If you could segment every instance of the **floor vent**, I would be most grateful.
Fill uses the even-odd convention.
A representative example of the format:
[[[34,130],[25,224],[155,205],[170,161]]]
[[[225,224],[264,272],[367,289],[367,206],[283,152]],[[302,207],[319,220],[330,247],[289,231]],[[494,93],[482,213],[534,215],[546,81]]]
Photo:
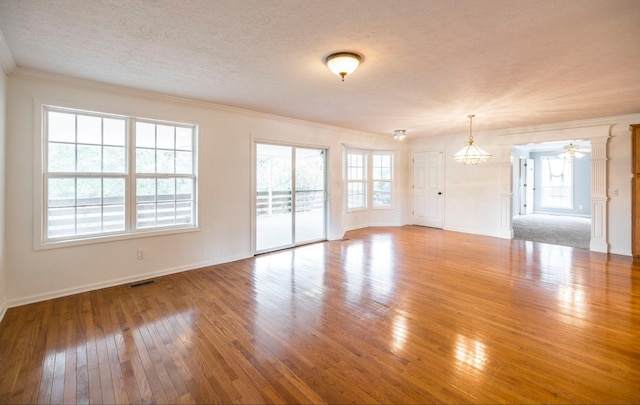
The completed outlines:
[[[343,239],[340,240],[342,241],[348,241],[351,239],[347,238],[343,238]]]
[[[129,288],[135,288],[147,285],[154,284],[155,284],[155,280],[146,280],[148,281],[144,281],[132,284],[129,285]]]

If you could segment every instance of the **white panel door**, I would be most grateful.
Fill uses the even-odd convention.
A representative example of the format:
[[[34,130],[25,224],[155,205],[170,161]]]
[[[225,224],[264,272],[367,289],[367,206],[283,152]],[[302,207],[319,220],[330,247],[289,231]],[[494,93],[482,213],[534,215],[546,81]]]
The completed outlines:
[[[519,163],[519,215],[527,215],[533,213],[534,203],[534,159],[520,158]]]
[[[438,228],[443,228],[443,165],[442,152],[436,151],[416,152],[413,156],[413,224]]]
[[[526,195],[526,205],[525,214],[532,214],[534,210],[534,189],[535,191],[534,182],[534,178],[535,168],[533,159],[526,159],[526,181],[525,185]]]

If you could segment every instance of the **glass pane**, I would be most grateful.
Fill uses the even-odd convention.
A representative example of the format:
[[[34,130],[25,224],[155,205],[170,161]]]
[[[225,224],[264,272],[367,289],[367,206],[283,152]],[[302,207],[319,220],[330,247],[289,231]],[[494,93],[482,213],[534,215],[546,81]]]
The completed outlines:
[[[194,196],[193,195],[193,179],[185,179],[181,178],[176,180],[177,185],[176,188],[176,200],[192,200]]]
[[[348,185],[348,190],[349,194],[362,194],[362,184],[358,182],[350,182]]]
[[[176,154],[176,173],[183,174],[193,174],[193,164],[192,160],[193,152],[185,152],[177,151]]]
[[[50,207],[75,206],[75,178],[50,178],[48,181],[48,206]]]
[[[175,173],[174,161],[174,157],[175,151],[160,150],[156,150],[157,164],[157,173]]]
[[[103,178],[103,204],[125,204],[125,178]]]
[[[76,227],[78,235],[87,234],[100,233],[102,230],[102,206],[90,206],[86,207],[77,207]]]
[[[268,250],[293,244],[293,216],[291,211],[292,201],[292,148],[285,146],[257,144],[256,157],[257,162],[256,171],[257,191],[256,218],[256,251]]]
[[[364,197],[361,195],[356,195],[349,195],[348,198],[348,207],[351,208],[359,208],[364,207]]]
[[[155,173],[155,150],[151,149],[136,149],[136,173]]]
[[[94,205],[102,203],[102,178],[79,178],[76,180],[77,184],[77,206],[86,205]]]
[[[542,169],[541,182],[541,194],[540,203],[541,207],[550,208],[565,208],[569,209],[573,208],[573,187],[572,160],[560,158],[556,156],[541,156]]]
[[[175,179],[157,179],[157,201],[175,201]]]
[[[48,172],[75,172],[75,144],[49,143],[48,158]]]
[[[157,125],[157,148],[164,149],[175,149],[175,142],[174,131],[175,127],[162,125]]]
[[[348,194],[348,200],[347,202],[348,208],[361,208],[365,207],[364,186],[363,182],[349,182],[347,186]]]
[[[373,201],[373,205],[376,206],[390,206],[391,204],[391,196],[389,193],[381,192],[374,192]]]
[[[48,209],[48,219],[47,226],[48,232],[47,234],[48,238],[52,238],[69,236],[73,236],[75,233],[75,207],[71,207],[69,208],[56,208]]]
[[[325,178],[324,172],[325,156],[324,150],[320,149],[295,148],[296,161],[295,170],[296,209],[295,218],[295,243],[301,243],[325,238],[325,194],[324,190]]]
[[[125,228],[125,205],[109,205],[103,207],[103,231],[108,232],[123,231]]]
[[[156,225],[156,221],[155,216],[156,208],[155,204],[137,204],[137,211],[136,215],[137,219],[137,228],[144,228],[153,227]]]
[[[151,202],[156,201],[156,179],[146,179],[136,179],[136,201],[140,203],[141,202]]]
[[[125,173],[125,165],[126,161],[125,148],[123,147],[105,146],[103,149],[103,172],[110,173]]]
[[[125,146],[126,132],[126,121],[123,119],[117,119],[103,118],[103,144],[107,145],[120,146]]]
[[[296,148],[296,189],[298,192],[304,190],[324,190],[324,151],[320,149],[316,149]]]
[[[156,125],[142,122],[136,122],[136,135],[135,133],[136,141],[136,147],[152,148],[156,148],[155,133],[155,126]]]
[[[176,146],[175,146],[177,150],[192,151],[193,134],[193,130],[190,128],[176,127]]]
[[[169,203],[157,203],[157,226],[170,226],[175,224],[175,202]]]
[[[176,224],[189,224],[193,223],[193,203],[190,201],[181,201],[176,204]]]
[[[50,111],[48,114],[48,141],[75,143],[76,131],[75,114],[55,112]]]
[[[373,172],[373,179],[381,179],[382,173],[382,169],[379,167],[375,167],[374,165]]]
[[[79,115],[77,117],[77,124],[78,128],[77,137],[77,143],[102,144],[102,119],[99,117]]]
[[[389,168],[384,168],[381,170],[380,179],[389,180],[391,179],[391,169]]]
[[[85,145],[77,145],[77,168],[78,172],[84,173],[93,172],[102,172],[101,157],[101,146]]]
[[[391,191],[391,184],[390,182],[382,181],[376,181],[378,182],[374,182],[373,187],[374,187],[374,191],[380,191],[387,192],[387,193]]]

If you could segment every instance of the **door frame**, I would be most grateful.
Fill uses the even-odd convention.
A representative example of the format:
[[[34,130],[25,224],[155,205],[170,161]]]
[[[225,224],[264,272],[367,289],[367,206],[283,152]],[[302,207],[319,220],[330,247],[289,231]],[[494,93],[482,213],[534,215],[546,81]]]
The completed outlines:
[[[610,131],[612,124],[597,125],[572,127],[526,132],[515,132],[502,135],[498,147],[500,181],[499,185],[500,213],[500,224],[499,237],[513,240],[513,229],[512,225],[513,209],[513,147],[530,143],[581,139],[590,142],[592,151],[591,156],[591,213],[592,217],[590,250],[596,252],[609,253],[607,225],[608,219],[608,181],[607,170],[608,142],[611,136]]]
[[[293,240],[293,244],[268,250],[256,252],[256,239],[257,235],[256,222],[256,187],[257,183],[256,174],[256,162],[257,144],[264,144],[297,148],[321,149],[325,151],[325,157],[324,184],[325,190],[324,225],[324,238],[328,241],[330,211],[330,173],[329,167],[330,157],[330,148],[325,145],[298,143],[293,143],[288,141],[274,140],[266,138],[259,138],[252,135],[250,149],[250,202],[249,206],[250,230],[250,251],[251,256],[302,245],[295,243],[295,218],[292,221]],[[295,178],[295,151],[292,155],[292,173]],[[295,199],[295,187],[292,191],[292,199]],[[292,201],[292,210],[295,210],[295,201]],[[310,241],[302,244],[313,243],[316,241]],[[291,213],[295,217],[295,211]]]
[[[440,184],[441,193],[439,197],[440,213],[440,222],[439,226],[423,225],[419,225],[433,227],[439,229],[444,229],[445,206],[444,202],[445,194],[445,184],[444,180],[445,176],[444,150],[418,150],[412,152],[411,159],[411,223],[415,224],[415,171],[415,155],[421,153],[435,153],[439,154],[439,168],[440,172],[438,176],[438,181]]]

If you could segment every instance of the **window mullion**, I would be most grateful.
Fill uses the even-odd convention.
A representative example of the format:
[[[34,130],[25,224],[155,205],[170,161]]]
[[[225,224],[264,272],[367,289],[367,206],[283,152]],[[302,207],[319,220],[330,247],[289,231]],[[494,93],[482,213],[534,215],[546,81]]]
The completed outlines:
[[[125,199],[126,203],[125,208],[125,226],[126,232],[132,232],[135,228],[135,213],[137,209],[136,200],[137,200],[136,183],[137,176],[136,167],[136,133],[135,126],[136,120],[132,118],[127,118],[127,131],[125,145],[125,149],[127,156],[127,166],[125,169],[126,176],[125,183],[125,187],[127,195]]]

